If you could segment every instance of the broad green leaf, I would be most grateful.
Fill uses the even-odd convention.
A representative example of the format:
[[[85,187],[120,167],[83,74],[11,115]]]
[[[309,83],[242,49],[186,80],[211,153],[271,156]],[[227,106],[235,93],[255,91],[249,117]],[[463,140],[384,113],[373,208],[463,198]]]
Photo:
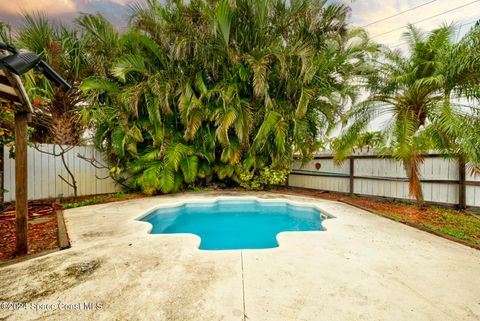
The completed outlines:
[[[183,159],[181,163],[181,167],[183,174],[184,180],[186,184],[194,183],[197,175],[198,167],[198,157],[196,156],[191,156]]]
[[[228,0],[220,0],[217,4],[215,11],[215,16],[217,23],[222,35],[225,42],[226,46],[228,46],[230,37],[230,31],[233,15],[233,13]]]

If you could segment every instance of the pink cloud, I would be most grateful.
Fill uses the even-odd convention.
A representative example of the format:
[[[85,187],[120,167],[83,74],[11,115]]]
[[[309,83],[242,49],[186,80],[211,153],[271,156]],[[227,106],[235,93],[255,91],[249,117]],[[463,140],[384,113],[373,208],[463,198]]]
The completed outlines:
[[[51,14],[68,13],[77,11],[77,7],[74,0],[69,0],[16,0],[14,1],[6,1],[2,2],[0,12],[8,14],[17,14],[26,11],[30,12],[35,11],[42,11],[47,12]]]

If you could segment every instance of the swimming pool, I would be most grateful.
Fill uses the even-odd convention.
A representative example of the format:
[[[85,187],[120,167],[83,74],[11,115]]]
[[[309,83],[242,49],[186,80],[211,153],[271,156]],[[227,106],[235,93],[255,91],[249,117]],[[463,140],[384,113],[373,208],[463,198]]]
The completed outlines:
[[[278,233],[288,231],[323,231],[322,221],[330,216],[313,207],[309,206],[294,205],[284,201],[232,200],[217,200],[209,202],[199,202],[185,203],[177,206],[160,208],[154,210],[139,220],[150,223],[152,227],[151,234],[193,233],[201,238],[200,249],[206,250],[261,249],[279,247],[276,237]]]

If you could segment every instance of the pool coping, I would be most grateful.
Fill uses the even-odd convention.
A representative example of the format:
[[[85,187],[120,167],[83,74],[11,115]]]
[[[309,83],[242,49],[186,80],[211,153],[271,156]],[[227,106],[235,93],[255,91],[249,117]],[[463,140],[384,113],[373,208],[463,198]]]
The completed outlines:
[[[206,197],[184,200],[166,204],[156,205],[148,209],[132,220],[135,222],[141,223],[142,225],[147,224],[148,226],[147,234],[155,236],[169,237],[182,236],[194,236],[197,241],[198,241],[195,249],[199,251],[251,251],[278,250],[283,242],[278,239],[279,236],[284,234],[313,233],[319,233],[327,231],[329,229],[323,225],[331,219],[337,219],[337,217],[325,210],[319,205],[309,203],[306,201],[299,201],[282,198],[264,198],[253,196],[206,196]],[[301,231],[284,231],[277,233],[275,237],[278,244],[277,247],[262,248],[228,249],[212,250],[204,249],[200,249],[201,241],[201,237],[193,233],[161,233],[155,234],[151,233],[153,226],[151,223],[142,220],[150,215],[156,210],[163,208],[171,208],[180,207],[189,204],[199,204],[215,203],[219,201],[227,201],[229,200],[248,200],[258,202],[271,203],[282,202],[292,206],[307,207],[312,208],[318,211],[322,220],[322,224],[323,230]]]

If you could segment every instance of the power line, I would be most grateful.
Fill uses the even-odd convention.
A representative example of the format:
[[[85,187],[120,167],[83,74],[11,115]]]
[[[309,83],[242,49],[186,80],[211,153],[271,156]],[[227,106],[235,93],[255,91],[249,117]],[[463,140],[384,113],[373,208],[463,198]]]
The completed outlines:
[[[465,7],[471,5],[475,3],[480,2],[480,0],[476,0],[461,6],[456,7],[438,14],[417,21],[410,24],[411,25],[413,25],[429,20],[443,15]],[[401,26],[403,27],[396,28],[386,32],[372,36],[371,39],[388,34],[405,28],[408,26]]]
[[[370,23],[363,26],[361,27],[364,28],[392,18],[403,14],[407,12],[409,12],[427,5],[437,1],[438,0],[433,0],[428,2],[417,6],[404,11],[398,13],[381,19]]]

